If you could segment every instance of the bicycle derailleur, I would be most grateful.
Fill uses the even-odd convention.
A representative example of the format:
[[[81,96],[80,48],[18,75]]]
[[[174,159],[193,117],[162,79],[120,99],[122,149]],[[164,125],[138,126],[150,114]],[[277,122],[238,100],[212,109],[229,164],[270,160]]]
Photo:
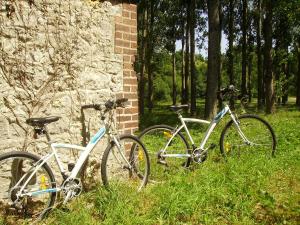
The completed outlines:
[[[157,154],[157,163],[165,166],[168,166],[167,162],[165,161],[165,157],[162,156],[163,150],[160,150]]]

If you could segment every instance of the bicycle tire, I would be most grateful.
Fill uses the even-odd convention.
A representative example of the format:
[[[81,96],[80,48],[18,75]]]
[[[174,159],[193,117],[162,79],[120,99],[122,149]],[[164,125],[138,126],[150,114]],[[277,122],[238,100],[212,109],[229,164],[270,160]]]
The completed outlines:
[[[116,143],[113,141],[109,144],[103,154],[101,166],[101,178],[104,186],[108,187],[116,183],[124,183],[127,185],[138,186],[137,190],[140,191],[147,184],[150,171],[150,163],[148,153],[142,142],[136,137],[131,135],[121,135],[119,138],[119,142],[124,148],[124,154],[126,158],[131,165],[131,169],[127,167],[126,163],[122,157],[120,153],[116,147]],[[116,164],[114,160],[118,161]],[[130,152],[128,151],[130,146]],[[125,178],[128,177],[128,179]]]
[[[176,129],[167,125],[155,125],[149,127],[142,131],[138,137],[145,145],[150,156],[151,166],[152,171],[150,176],[152,180],[160,180],[165,172],[165,170],[176,167],[189,167],[191,163],[191,157],[185,158],[165,158],[164,161],[166,162],[165,166],[158,163],[158,154],[161,149],[166,145],[174,130]],[[167,148],[165,153],[176,153],[180,154],[184,153],[191,154],[191,150],[190,149],[189,144],[184,136],[181,132],[178,132]]]
[[[230,155],[235,155],[240,156],[242,152],[248,152],[250,153],[254,151],[247,151],[243,150],[247,147],[250,148],[254,147],[256,149],[255,154],[257,154],[263,147],[258,146],[267,146],[265,148],[270,150],[270,156],[275,156],[276,144],[276,137],[273,129],[267,121],[256,115],[249,114],[245,114],[238,117],[239,125],[242,131],[252,144],[248,145],[246,143],[233,145],[231,144],[235,141],[242,140],[238,133],[233,120],[229,121],[224,128],[221,134],[220,141],[220,150],[222,155],[226,158]],[[259,140],[266,135],[270,142],[269,147],[267,147],[268,145],[261,141],[261,145],[254,142]],[[250,138],[248,137],[256,135],[257,139],[253,140],[253,137]],[[263,129],[265,133],[261,133],[259,129]],[[236,133],[230,131],[234,129]],[[231,151],[235,149],[239,151]],[[253,122],[247,122],[247,120]],[[246,126],[249,129],[245,129]],[[240,147],[243,146],[243,149]]]
[[[28,172],[29,176],[31,174],[30,169],[35,167],[31,165],[41,160],[39,159],[41,158],[31,153],[19,151],[14,151],[0,155],[0,173],[1,185],[2,196],[0,193],[0,215],[2,210],[6,211],[8,204],[12,203],[12,198],[15,198],[14,194],[14,190],[10,186],[16,184],[25,174],[25,180]],[[20,210],[15,210],[18,217],[22,215],[25,217],[40,218],[44,218],[48,213],[51,209],[55,202],[56,198],[56,192],[52,192],[47,194],[49,199],[46,204],[42,208],[39,212],[35,212],[34,209],[28,207],[39,207],[42,201],[40,194],[39,197],[31,196],[32,197],[27,196],[22,199],[22,207],[24,208],[25,212],[20,213]],[[36,191],[37,185],[41,189],[41,185],[46,188],[50,187],[52,188],[56,188],[55,178],[53,173],[49,166],[45,163],[36,173],[26,186],[26,189],[30,191],[30,189]],[[5,197],[4,193],[6,193],[5,186],[5,180],[11,182],[8,187],[12,189],[7,190],[9,199],[6,198],[6,201],[10,201],[5,203]],[[8,177],[7,176],[10,172],[12,176],[10,181]],[[13,186],[16,190],[22,186],[18,187]],[[29,169],[28,171],[24,171],[24,168]],[[9,165],[10,159],[11,161],[11,167]],[[43,181],[38,181],[38,179],[43,179]],[[11,169],[6,169],[9,167]],[[18,178],[15,180],[13,179]]]

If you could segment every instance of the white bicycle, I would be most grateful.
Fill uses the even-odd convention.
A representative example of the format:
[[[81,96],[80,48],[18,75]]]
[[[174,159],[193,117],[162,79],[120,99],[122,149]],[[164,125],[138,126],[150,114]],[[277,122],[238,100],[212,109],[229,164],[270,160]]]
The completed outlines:
[[[225,104],[223,109],[216,115],[212,121],[192,118],[183,118],[180,112],[184,109],[188,109],[189,105],[170,106],[171,110],[177,113],[180,125],[175,128],[167,125],[155,125],[145,129],[138,137],[145,145],[149,154],[151,163],[151,180],[161,179],[159,176],[164,176],[166,168],[183,167],[189,167],[192,162],[199,163],[203,162],[207,157],[208,151],[217,145],[205,146],[210,136],[219,122],[228,113],[231,119],[224,128],[219,141],[221,154],[225,157],[232,156],[240,156],[241,154],[252,153],[256,154],[261,153],[274,155],[276,147],[276,140],[274,132],[268,122],[256,115],[246,114],[238,116],[231,110],[228,104]],[[187,123],[194,123],[203,124],[208,126],[200,145],[196,145],[192,136],[188,128]],[[238,90],[232,85],[221,90],[218,94],[221,99],[228,98],[231,100],[237,99]]]
[[[115,101],[107,101],[105,105],[95,104],[82,106],[82,110],[90,108],[101,111],[101,120],[104,121],[105,126],[101,127],[97,133],[90,140],[86,147],[69,144],[55,143],[51,141],[46,125],[59,120],[59,117],[34,118],[27,119],[27,124],[33,126],[35,135],[46,135],[51,151],[52,152],[42,157],[26,152],[18,151],[10,152],[0,155],[0,216],[4,217],[8,215],[37,218],[42,218],[54,205],[58,192],[63,193],[63,204],[82,193],[82,185],[79,176],[85,162],[92,151],[103,136],[107,132],[110,138],[110,142],[103,155],[101,166],[101,175],[104,185],[112,185],[115,183],[122,182],[139,190],[146,185],[150,169],[148,154],[143,144],[135,137],[131,135],[118,135],[115,121],[108,123],[106,119],[107,113],[109,122],[115,118],[113,111],[116,107],[125,107],[124,103],[128,100],[126,99],[119,99]],[[80,156],[75,164],[70,163],[67,171],[64,167],[60,160],[57,148],[72,149],[80,151]],[[60,185],[56,182],[52,171],[47,162],[54,158],[64,181]]]

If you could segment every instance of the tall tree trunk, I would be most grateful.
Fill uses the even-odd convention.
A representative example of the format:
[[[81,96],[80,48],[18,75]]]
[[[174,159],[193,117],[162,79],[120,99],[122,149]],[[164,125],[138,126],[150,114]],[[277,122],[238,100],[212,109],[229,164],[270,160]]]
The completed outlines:
[[[147,95],[148,101],[148,107],[149,111],[152,111],[153,105],[153,68],[152,64],[153,48],[153,33],[154,15],[154,2],[152,1],[150,1],[150,23],[148,27],[147,50],[148,51],[147,58],[148,86],[148,97]]]
[[[222,30],[223,16],[222,5],[222,1],[220,1],[219,8],[219,30],[220,34],[219,37],[219,41],[221,44],[222,36]],[[222,83],[222,80],[221,73],[223,65],[223,62],[220,57],[220,73],[218,75],[218,91],[220,91]],[[219,98],[218,101],[218,108],[221,109],[223,105],[223,102],[221,98]]]
[[[262,61],[261,42],[261,0],[257,0],[257,19],[256,23],[257,32],[256,30],[257,48],[257,106],[259,110],[261,110],[263,106],[263,100],[262,102],[263,96],[263,80],[262,65]]]
[[[222,80],[221,73],[222,72],[220,72],[218,77],[218,86],[217,90],[219,91],[221,90]],[[223,100],[220,98],[218,98],[218,108],[221,109],[222,109],[223,105]],[[221,71],[222,71],[223,63],[221,59],[220,61],[220,71]],[[233,110],[234,108],[235,107],[231,108]],[[221,38],[221,33],[220,36]],[[221,43],[221,40],[220,41]]]
[[[298,72],[297,77],[298,75],[297,80],[297,90],[296,101],[296,105],[300,107],[300,37],[298,37],[298,46],[297,50],[298,54]]]
[[[248,89],[248,99],[250,103],[252,100],[252,59],[253,43],[253,37],[251,33],[252,32],[249,32],[248,47],[248,87],[247,85]]]
[[[142,35],[140,41],[141,45],[140,52],[140,63],[141,61],[140,71],[139,90],[139,111],[140,115],[144,115],[144,104],[145,80],[144,74],[145,68],[145,52],[146,46],[145,48],[146,32],[145,19],[147,18],[146,15],[147,14],[146,7],[143,5],[140,6],[143,7],[141,19],[141,28]]]
[[[233,70],[234,64],[233,43],[234,41],[234,1],[236,0],[230,0],[229,5],[228,25],[228,46],[229,46],[227,54],[228,56],[228,61],[227,72],[229,79],[229,81],[231,85],[235,85],[234,78],[234,68]],[[232,98],[230,101],[230,106],[234,111],[234,101]]]
[[[185,47],[185,37],[184,33],[185,29],[185,20],[183,18],[183,12],[182,15],[182,36],[181,40],[182,46],[182,50],[181,55],[182,53],[181,74],[181,83],[182,81],[181,90],[181,103],[184,104],[185,94],[186,89],[185,78]]]
[[[228,56],[228,62],[227,73],[229,77],[229,80],[230,84],[234,85],[234,75],[233,64],[234,66],[233,51],[234,33],[234,0],[230,0],[229,5],[228,31],[228,46],[229,46],[227,54]]]
[[[263,76],[262,91],[263,89],[262,94],[262,103],[264,107],[266,104],[266,80],[265,73],[266,69],[264,65],[264,59],[262,64],[263,64],[262,70],[263,70],[262,72]],[[264,51],[264,44],[263,46],[262,50],[263,49],[262,51]],[[264,54],[263,52],[262,54]]]
[[[249,55],[248,62],[248,99],[250,103],[252,100],[252,55]]]
[[[247,0],[243,0],[242,21],[242,78],[241,89],[242,95],[246,95],[247,91],[247,86],[246,82],[247,74],[247,6],[248,2]]]
[[[287,57],[287,61],[284,65],[284,68],[283,68],[285,75],[285,82],[283,86],[283,91],[282,104],[285,105],[288,101],[288,97],[289,81],[290,74],[289,67],[289,60]],[[288,49],[286,49],[286,52],[288,58]]]
[[[191,0],[187,0],[186,4],[187,8],[187,15],[186,32],[186,37],[185,45],[186,43],[185,61],[185,87],[184,100],[184,104],[188,103],[189,101],[189,82],[190,64],[189,60],[190,56],[190,48],[189,50],[190,44],[190,31],[189,33],[190,27],[190,9],[189,11]]]
[[[208,19],[209,29],[208,52],[208,63],[207,86],[206,90],[205,113],[205,118],[212,118],[216,112],[217,106],[217,94],[216,94],[218,87],[218,79],[220,72],[220,17],[219,12],[220,14],[219,8],[220,0],[211,0],[207,2],[208,6]]]
[[[273,0],[266,0],[266,4],[265,7],[266,11],[266,15],[264,23],[264,37],[265,41],[264,54],[265,78],[266,101],[266,113],[269,114],[273,113],[275,109],[275,105],[274,86],[274,80],[272,68],[273,65],[272,60],[272,27],[273,5]]]
[[[172,83],[173,81],[172,90],[172,95],[173,105],[176,105],[176,99],[177,95],[176,88],[176,44],[175,39],[173,45],[172,62],[172,68],[173,66],[172,75]]]
[[[191,115],[195,115],[196,113],[196,80],[195,61],[195,37],[196,17],[196,0],[191,0],[190,9],[191,17],[190,36],[191,40],[190,45],[191,50],[190,59],[191,81]]]
[[[282,56],[280,56],[281,54],[281,50],[280,41],[277,40],[276,43],[274,50],[275,54],[274,53],[273,64],[272,62],[273,67],[272,69],[274,76],[276,86],[274,87],[276,91],[274,91],[274,98],[276,103],[279,104],[281,103],[281,95],[278,96],[279,93],[280,95],[282,91],[282,87],[278,84],[281,84],[279,83],[281,79],[281,72],[280,61]]]

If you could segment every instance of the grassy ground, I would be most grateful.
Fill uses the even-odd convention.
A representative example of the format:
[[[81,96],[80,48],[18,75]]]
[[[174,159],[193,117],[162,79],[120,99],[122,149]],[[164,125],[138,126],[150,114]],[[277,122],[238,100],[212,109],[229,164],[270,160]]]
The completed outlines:
[[[49,224],[147,224],[299,224],[300,218],[300,111],[290,106],[278,109],[276,114],[270,116],[260,115],[268,120],[276,132],[278,144],[276,158],[256,157],[233,159],[226,162],[219,157],[219,151],[218,146],[203,164],[194,166],[192,170],[181,169],[169,172],[166,176],[164,182],[159,184],[151,184],[141,192],[137,193],[123,186],[114,187],[109,191],[101,187],[83,195],[68,205],[68,209],[55,209],[44,223]],[[176,125],[176,116],[167,110],[165,106],[161,105],[155,109],[152,115],[148,114],[141,120],[141,127],[143,128],[152,124],[164,123],[172,125]],[[219,129],[214,132],[211,142],[218,144],[219,133],[226,122],[222,122]],[[198,142],[201,137],[201,129],[193,128],[193,133]]]

